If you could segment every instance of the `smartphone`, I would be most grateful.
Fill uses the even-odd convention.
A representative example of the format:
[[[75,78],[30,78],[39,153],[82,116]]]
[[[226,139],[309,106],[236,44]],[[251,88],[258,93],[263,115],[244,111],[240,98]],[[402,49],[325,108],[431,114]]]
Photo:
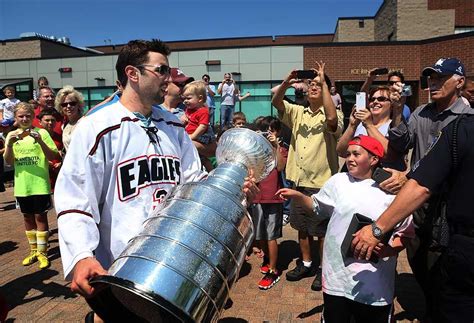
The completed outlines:
[[[317,72],[316,72],[312,70],[298,70],[296,71],[297,75],[297,78],[300,79],[313,79],[318,75]]]
[[[387,171],[380,167],[377,167],[374,171],[372,175],[372,179],[377,183],[379,184],[391,177],[392,175],[391,173]]]
[[[372,74],[377,75],[381,75],[388,74],[389,71],[388,68],[378,68],[372,72],[374,73]]]
[[[364,92],[357,92],[356,95],[356,110],[361,110],[366,109],[366,93]]]
[[[408,85],[404,84],[402,88],[401,96],[408,97],[406,96],[411,96],[412,94],[412,89],[410,85]]]
[[[422,90],[427,89],[429,88],[428,81],[428,77],[426,76],[421,76],[420,79],[420,86]]]

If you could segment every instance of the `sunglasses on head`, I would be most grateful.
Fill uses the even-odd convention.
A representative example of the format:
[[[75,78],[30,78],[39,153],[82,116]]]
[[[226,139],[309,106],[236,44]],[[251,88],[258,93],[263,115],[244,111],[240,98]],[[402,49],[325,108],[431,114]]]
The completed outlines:
[[[72,106],[73,107],[77,105],[77,102],[76,101],[72,101],[70,102],[66,102],[59,104],[62,105],[60,106],[64,108],[68,106]]]
[[[139,67],[154,67],[153,71],[162,75],[169,75],[171,71],[171,67],[166,65],[157,65],[143,64],[141,65],[136,66]]]
[[[381,96],[377,97],[373,97],[369,98],[369,102],[375,102],[373,101],[383,102],[390,101],[390,98],[384,96]]]

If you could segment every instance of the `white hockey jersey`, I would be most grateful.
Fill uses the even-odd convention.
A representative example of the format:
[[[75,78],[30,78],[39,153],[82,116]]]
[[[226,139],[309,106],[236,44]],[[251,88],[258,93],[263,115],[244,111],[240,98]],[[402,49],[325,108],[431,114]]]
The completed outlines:
[[[123,251],[130,239],[139,233],[145,220],[152,210],[160,204],[172,187],[181,183],[200,180],[207,175],[202,169],[198,154],[184,128],[171,113],[154,108],[152,114],[152,125],[155,131],[145,130],[138,118],[118,101],[98,108],[84,118],[75,129],[72,140],[57,181],[55,191],[55,204],[58,220],[59,242],[65,277],[70,280],[71,271],[79,260],[94,255],[106,270],[114,259]]]

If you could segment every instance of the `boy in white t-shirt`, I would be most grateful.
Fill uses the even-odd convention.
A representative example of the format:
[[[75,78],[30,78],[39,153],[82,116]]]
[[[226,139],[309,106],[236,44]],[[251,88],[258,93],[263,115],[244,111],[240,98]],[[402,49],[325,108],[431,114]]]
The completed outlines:
[[[324,310],[323,314],[325,322],[350,322],[352,317],[357,322],[389,322],[393,303],[394,291],[395,272],[398,253],[404,249],[404,239],[415,237],[411,216],[396,228],[387,245],[380,245],[376,248],[380,260],[376,263],[343,256],[341,246],[352,218],[356,212],[374,220],[390,205],[395,197],[381,190],[371,177],[374,170],[383,156],[383,148],[381,143],[371,137],[361,135],[351,140],[347,149],[346,162],[348,173],[338,173],[331,177],[324,185],[318,193],[308,197],[299,192],[289,189],[281,189],[276,194],[284,198],[294,198],[299,200],[306,209],[313,210],[317,217],[330,218],[325,239],[322,267]]]
[[[3,89],[4,94],[6,98],[0,101],[0,111],[1,119],[0,124],[3,128],[12,126],[14,122],[14,107],[21,101],[15,97],[15,88],[11,86],[8,86]]]

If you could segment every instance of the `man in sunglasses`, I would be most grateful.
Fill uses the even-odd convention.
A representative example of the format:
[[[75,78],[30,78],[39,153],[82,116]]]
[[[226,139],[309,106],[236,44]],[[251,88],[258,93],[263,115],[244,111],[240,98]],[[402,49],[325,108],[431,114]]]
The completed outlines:
[[[202,171],[198,154],[185,130],[172,114],[157,107],[164,99],[167,93],[171,70],[168,63],[169,47],[159,40],[134,40],[124,46],[117,59],[116,68],[118,78],[123,89],[119,100],[97,107],[78,124],[57,182],[55,201],[57,214],[61,255],[66,279],[72,280],[71,289],[86,297],[92,296],[95,291],[89,283],[89,279],[97,275],[105,274],[114,260],[124,249],[130,239],[138,234],[144,221],[153,209],[160,207],[164,196],[177,184],[204,179],[207,174]]]
[[[55,109],[55,95],[52,89],[48,86],[43,86],[38,89],[37,105],[35,108],[35,116],[33,120],[32,125],[35,127],[43,128],[40,121],[39,116],[42,111],[46,109],[47,110],[52,109],[54,112],[54,116],[56,120],[56,123],[54,127],[54,132],[56,137],[62,137],[62,126],[64,122],[64,117],[60,112]]]
[[[461,99],[461,91],[464,85],[466,72],[463,64],[458,58],[441,58],[433,66],[424,68],[422,75],[428,77],[429,87],[432,102],[420,106],[413,113],[408,122],[402,117],[402,105],[393,108],[391,128],[388,132],[389,143],[388,148],[389,153],[402,154],[406,153],[409,149],[413,149],[410,165],[412,169],[428,152],[437,141],[443,129],[461,114],[474,114],[474,110]],[[419,244],[418,248],[407,248],[409,262],[416,278],[423,290],[427,299],[428,311],[432,310],[430,301],[430,284],[428,280],[429,273],[440,254],[440,247],[434,247],[431,229],[427,229],[429,219],[439,218],[439,207],[436,206],[439,202],[443,193],[433,194],[428,202],[415,212],[414,219],[417,228],[416,231]],[[396,194],[407,181],[406,172],[401,172],[389,169],[392,174],[390,178],[380,184],[381,188]],[[450,150],[445,152],[450,155]]]

